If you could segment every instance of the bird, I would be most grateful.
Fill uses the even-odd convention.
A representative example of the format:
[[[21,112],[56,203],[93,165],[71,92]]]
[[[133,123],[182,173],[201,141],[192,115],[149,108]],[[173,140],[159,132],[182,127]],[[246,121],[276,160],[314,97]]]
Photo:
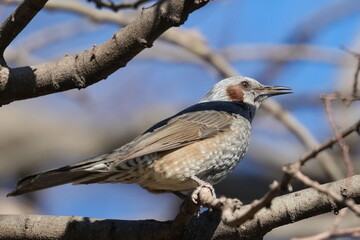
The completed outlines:
[[[265,99],[276,95],[292,93],[290,88],[281,86],[270,86],[264,85],[251,78],[242,76],[235,76],[218,81],[198,103],[187,108],[170,117],[158,122],[132,141],[108,153],[70,165],[27,176],[19,180],[14,190],[6,196],[15,196],[68,183],[76,184],[110,183],[125,183],[130,184],[135,183],[152,193],[178,192],[193,191],[192,200],[196,201],[194,194],[202,186],[212,186],[220,181],[233,171],[248,150],[251,128],[251,123],[257,110]]]

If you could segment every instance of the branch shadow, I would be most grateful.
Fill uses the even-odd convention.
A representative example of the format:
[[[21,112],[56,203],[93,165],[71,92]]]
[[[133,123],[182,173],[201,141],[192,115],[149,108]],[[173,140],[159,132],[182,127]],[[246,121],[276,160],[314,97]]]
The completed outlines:
[[[214,235],[220,223],[220,215],[215,212],[206,211],[199,216],[195,216],[185,228],[178,231],[171,228],[172,221],[140,220],[124,220],[102,219],[97,219],[86,217],[74,217],[68,222],[64,232],[61,236],[60,240],[68,240],[72,239],[83,240],[95,240],[99,239],[104,240],[112,240],[116,239],[131,240],[145,240],[149,239],[156,240],[164,239],[185,240],[195,239],[202,240],[207,240],[214,239]]]

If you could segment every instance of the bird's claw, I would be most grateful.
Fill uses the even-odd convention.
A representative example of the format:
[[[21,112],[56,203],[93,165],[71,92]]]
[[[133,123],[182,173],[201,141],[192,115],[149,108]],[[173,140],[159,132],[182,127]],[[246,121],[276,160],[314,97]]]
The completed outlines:
[[[203,181],[199,179],[193,179],[198,182],[199,186],[192,192],[191,196],[191,200],[196,204],[200,204],[200,195],[199,197],[200,191],[204,188],[206,188],[210,190],[210,194],[212,198],[216,198],[215,190],[212,185]]]

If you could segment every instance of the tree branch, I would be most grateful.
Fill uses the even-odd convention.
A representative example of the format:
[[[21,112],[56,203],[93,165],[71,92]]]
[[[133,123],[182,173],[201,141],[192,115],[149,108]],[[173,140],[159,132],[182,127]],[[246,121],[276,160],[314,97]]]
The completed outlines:
[[[55,62],[49,62],[33,66],[29,66],[11,69],[7,68],[0,69],[0,105],[7,104],[16,100],[26,99],[76,88],[84,88],[105,78],[118,69],[125,66],[129,61],[145,48],[151,47],[154,41],[164,32],[171,27],[181,25],[187,18],[190,13],[206,4],[206,2],[195,4],[193,0],[169,0],[167,1],[160,1],[156,4],[142,11],[141,15],[136,18],[133,22],[124,28],[116,32],[112,38],[100,45],[84,51],[74,56],[67,56]]]
[[[356,70],[354,76],[353,84],[352,89],[352,93],[350,99],[346,99],[348,100],[348,104],[352,104],[351,103],[356,100],[360,100],[360,96],[358,88],[359,75],[360,69],[360,54],[347,48],[343,46],[340,47],[345,51],[350,54],[358,60],[358,62]]]
[[[315,158],[319,153],[328,148],[331,148],[334,144],[338,142],[338,140],[336,136],[333,136],[333,137],[304,154],[298,161],[301,166],[305,164],[306,162],[312,158]],[[354,132],[357,132],[360,136],[360,119],[359,119],[352,125],[346,129],[341,132],[339,136],[343,138]]]
[[[85,240],[98,239],[108,240],[117,239],[127,240],[128,239],[184,239],[259,239],[274,228],[301,220],[307,218],[332,211],[335,209],[340,209],[345,206],[335,202],[325,194],[321,193],[314,189],[310,188],[304,190],[278,197],[273,200],[270,208],[263,208],[256,214],[254,218],[248,221],[237,228],[232,228],[225,225],[220,221],[220,216],[217,211],[208,211],[204,212],[198,217],[193,217],[191,221],[184,231],[174,230],[171,221],[163,222],[152,220],[126,221],[124,220],[110,220],[81,217],[52,216],[30,215],[0,215],[0,240],[10,239],[14,240],[23,239],[33,240],[60,239],[64,240],[71,239]],[[347,199],[353,199],[356,203],[360,203],[360,174],[347,179],[322,185],[322,187],[341,195]],[[240,214],[246,212],[252,208],[251,204],[243,206],[241,209],[236,210],[235,214]],[[353,187],[350,189],[343,190],[349,182]]]
[[[334,192],[333,192],[326,188],[322,186],[317,182],[311,179],[298,170],[292,176],[302,182],[308,186],[313,188],[320,192],[327,194],[330,197],[335,201],[339,203],[344,205],[354,212],[359,218],[360,216],[360,208],[350,199],[345,199],[341,194]],[[346,190],[352,187],[352,186],[348,184],[345,185],[343,191],[348,191]]]
[[[14,12],[10,14],[8,18],[0,25],[0,63],[3,67],[7,65],[3,56],[5,50],[9,45],[18,35],[29,23],[38,12],[43,8],[47,1],[48,0],[25,0],[16,8]]]
[[[325,103],[325,108],[328,118],[329,123],[333,131],[334,135],[337,139],[340,147],[342,149],[343,155],[343,160],[347,170],[347,172],[346,176],[349,177],[355,174],[355,169],[350,157],[350,153],[349,152],[350,148],[345,141],[341,134],[340,130],[335,121],[333,114],[332,105],[331,101],[337,98],[335,93],[331,94],[327,94],[323,95],[324,105]]]

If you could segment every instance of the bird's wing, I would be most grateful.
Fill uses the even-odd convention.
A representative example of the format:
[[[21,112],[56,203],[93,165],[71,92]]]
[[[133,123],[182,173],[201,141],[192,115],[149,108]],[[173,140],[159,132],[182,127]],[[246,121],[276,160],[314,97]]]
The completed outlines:
[[[117,163],[145,155],[151,153],[165,151],[175,149],[203,139],[212,137],[219,133],[230,130],[230,126],[236,116],[225,112],[208,110],[208,111],[189,112],[175,117],[171,119],[164,125],[151,132],[145,133],[134,140],[128,147],[125,154],[122,158],[118,159]]]
[[[83,161],[61,168],[62,171],[81,171],[85,170],[89,172],[107,172],[116,168],[116,166],[128,160],[148,154],[175,149],[203,139],[209,138],[221,132],[229,131],[231,124],[235,117],[234,115],[226,112],[211,110],[205,110],[185,113],[166,120],[164,124],[151,131],[146,132],[124,146],[109,153],[105,154]]]

